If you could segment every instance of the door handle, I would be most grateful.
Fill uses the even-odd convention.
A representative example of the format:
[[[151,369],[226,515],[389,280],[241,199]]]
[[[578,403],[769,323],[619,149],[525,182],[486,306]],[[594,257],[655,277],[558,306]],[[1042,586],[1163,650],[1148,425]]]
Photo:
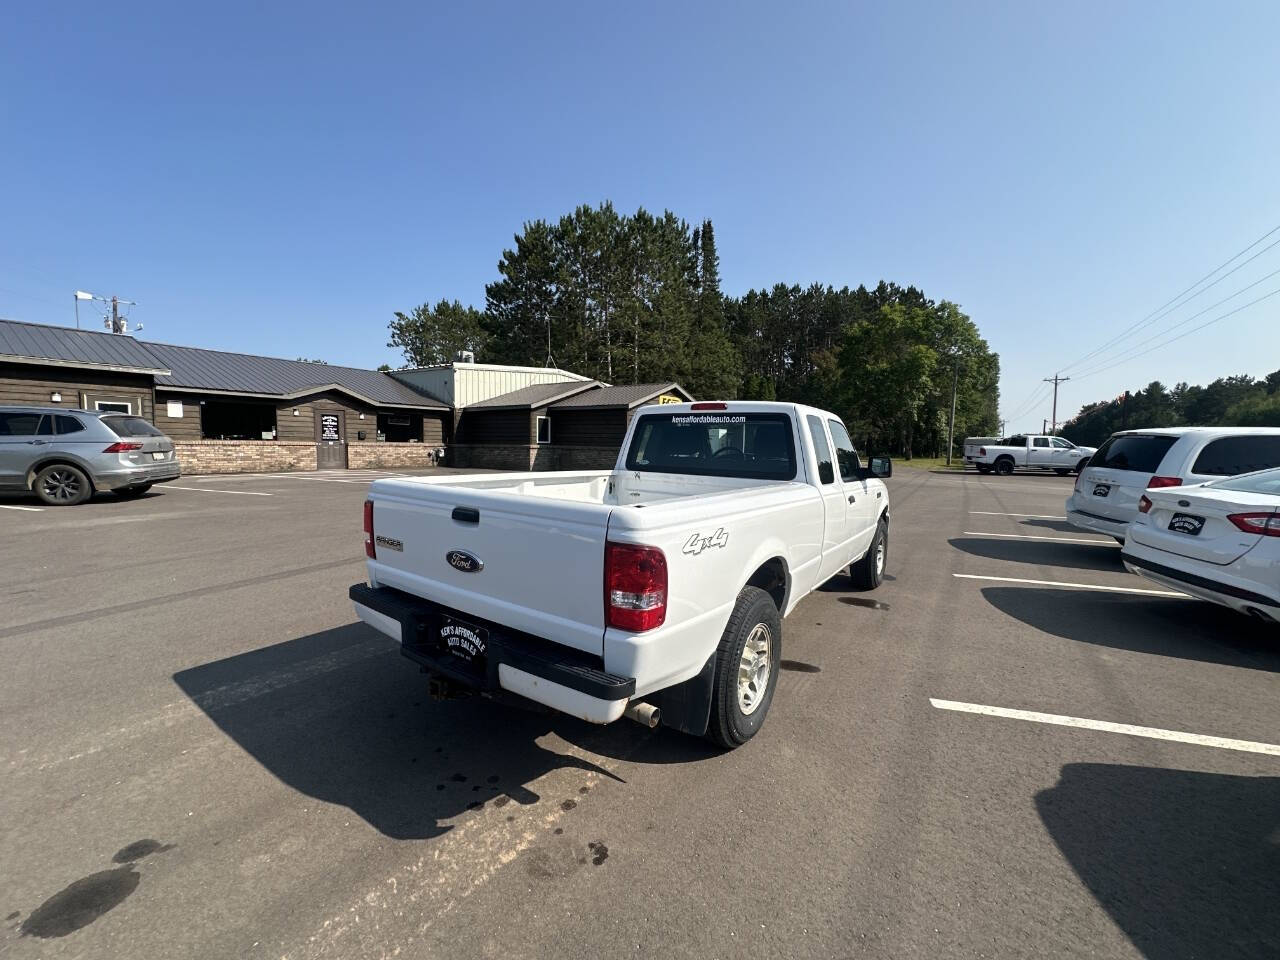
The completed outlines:
[[[36,439],[38,440],[27,441],[33,445],[46,445],[49,441],[43,440]]]

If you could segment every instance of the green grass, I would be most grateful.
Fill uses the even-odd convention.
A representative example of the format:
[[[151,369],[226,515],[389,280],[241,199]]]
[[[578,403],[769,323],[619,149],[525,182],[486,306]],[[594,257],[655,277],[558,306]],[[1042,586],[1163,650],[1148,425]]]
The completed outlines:
[[[947,469],[962,473],[964,467],[963,457],[953,455],[951,468],[947,466],[945,457],[932,458],[924,457],[916,457],[910,460],[903,458],[894,458],[894,467],[901,467],[926,470]]]

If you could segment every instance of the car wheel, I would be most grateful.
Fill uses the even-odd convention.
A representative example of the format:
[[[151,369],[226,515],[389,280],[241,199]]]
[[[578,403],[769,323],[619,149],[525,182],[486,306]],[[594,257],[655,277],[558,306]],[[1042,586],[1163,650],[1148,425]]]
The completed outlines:
[[[76,467],[65,464],[55,464],[44,468],[37,475],[32,489],[42,502],[51,506],[67,506],[79,504],[91,496],[92,488],[88,477]]]
[[[1063,477],[1067,476],[1072,472],[1068,469],[1055,469],[1055,473],[1059,476]]]
[[[117,489],[115,493],[119,498],[130,499],[141,497],[151,489],[152,484],[148,483],[141,485]]]
[[[1013,474],[1014,464],[1011,458],[1002,458],[994,463],[994,470],[997,475],[1006,476]]]
[[[855,587],[862,590],[875,589],[881,585],[886,567],[888,551],[888,525],[883,518],[878,523],[876,531],[865,555],[850,567],[850,576]]]
[[[762,589],[748,586],[741,591],[717,648],[710,718],[707,733],[708,739],[726,749],[734,749],[751,739],[762,726],[776,688],[781,652],[781,618],[771,596]]]

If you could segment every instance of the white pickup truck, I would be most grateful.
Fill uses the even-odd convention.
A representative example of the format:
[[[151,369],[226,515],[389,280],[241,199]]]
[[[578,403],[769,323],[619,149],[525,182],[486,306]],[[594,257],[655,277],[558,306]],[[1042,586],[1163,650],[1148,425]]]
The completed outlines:
[[[782,644],[781,622],[811,590],[848,568],[857,588],[875,588],[883,577],[888,548],[890,460],[875,457],[864,467],[842,422],[831,413],[795,404],[748,402],[653,405],[636,412],[613,471],[507,473],[376,480],[364,511],[368,581],[349,590],[359,618],[400,642],[402,653],[429,672],[438,692],[472,687],[492,695],[512,694],[599,724],[623,717],[706,736],[727,749],[743,744],[760,729],[776,688]]]
[[[964,449],[964,464],[975,466],[979,473],[1012,474],[1015,468],[1051,470],[1062,476],[1081,471],[1092,455],[1096,452],[1096,448],[1078,446],[1061,437],[1050,435],[1018,435],[1009,438],[983,442],[984,438],[966,438]]]

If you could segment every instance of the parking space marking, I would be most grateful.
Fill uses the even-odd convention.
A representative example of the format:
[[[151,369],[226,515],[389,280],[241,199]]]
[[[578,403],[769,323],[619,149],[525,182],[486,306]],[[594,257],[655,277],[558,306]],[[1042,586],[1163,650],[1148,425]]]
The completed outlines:
[[[225,490],[201,487],[192,487],[168,485],[167,489],[181,490],[197,492],[207,492],[237,495],[264,496],[272,496],[272,493],[251,491],[239,491]]]
[[[0,505],[0,509],[34,512],[42,512],[44,508],[40,508],[15,505]]]
[[[1119,548],[1119,544],[1112,541],[1106,541],[1099,539],[1022,535],[969,531],[965,531],[963,535],[1009,539],[1015,539],[1090,544],[1101,546]]]
[[[1005,513],[1001,512],[972,510],[968,513],[978,515],[1016,517],[1023,518],[1046,519],[1066,520],[1066,516],[1052,515],[1039,515],[1019,513]]]
[[[1197,734],[1193,733],[1067,716],[930,698],[931,705],[937,709],[961,712],[1113,733],[1240,751],[1280,756],[1280,745]]]
[[[1188,594],[1172,591],[1164,591],[1068,582],[1047,581],[1030,579],[953,573],[953,578],[1012,583],[1116,593],[1179,598],[1187,598]]]

